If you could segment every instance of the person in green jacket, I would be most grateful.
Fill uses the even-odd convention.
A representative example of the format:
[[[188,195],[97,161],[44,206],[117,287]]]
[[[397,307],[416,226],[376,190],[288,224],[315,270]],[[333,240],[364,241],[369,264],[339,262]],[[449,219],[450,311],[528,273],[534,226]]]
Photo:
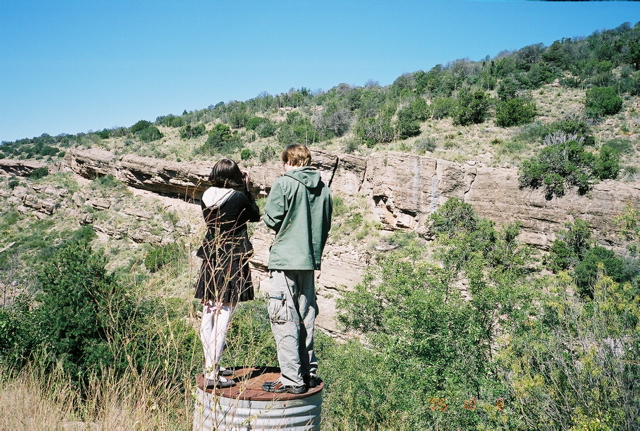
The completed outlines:
[[[270,281],[268,310],[276,345],[281,374],[277,381],[263,383],[263,390],[270,392],[303,393],[319,384],[320,380],[317,376],[318,362],[314,353],[314,324],[318,309],[316,301],[314,270],[320,270],[322,253],[329,234],[333,204],[329,188],[324,184],[318,171],[311,167],[311,154],[307,147],[300,145],[290,145],[282,153],[281,158],[286,172],[273,183],[264,211],[263,219],[266,225],[275,231],[275,238],[271,247],[268,265],[270,273]]]

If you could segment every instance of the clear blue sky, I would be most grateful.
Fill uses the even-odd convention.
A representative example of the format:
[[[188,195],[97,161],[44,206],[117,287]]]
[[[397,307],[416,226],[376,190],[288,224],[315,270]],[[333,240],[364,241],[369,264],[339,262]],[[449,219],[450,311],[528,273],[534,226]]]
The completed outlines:
[[[157,116],[198,109],[223,101],[251,99],[264,91],[275,94],[302,87],[325,91],[339,84],[363,85],[370,79],[387,86],[403,73],[423,70],[461,58],[475,60],[540,42],[546,45],[564,37],[588,36],[594,32],[640,21],[640,2],[563,2],[468,0],[259,0],[0,0],[0,142],[48,134],[53,135],[132,125],[140,119],[154,121]]]

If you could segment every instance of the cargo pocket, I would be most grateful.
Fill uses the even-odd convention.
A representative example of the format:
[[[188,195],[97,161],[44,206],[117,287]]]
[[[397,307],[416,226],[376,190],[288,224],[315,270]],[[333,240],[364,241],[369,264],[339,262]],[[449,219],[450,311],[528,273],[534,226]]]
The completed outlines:
[[[275,291],[269,293],[268,312],[271,323],[280,324],[291,321],[291,315],[286,299],[285,293],[281,291]]]

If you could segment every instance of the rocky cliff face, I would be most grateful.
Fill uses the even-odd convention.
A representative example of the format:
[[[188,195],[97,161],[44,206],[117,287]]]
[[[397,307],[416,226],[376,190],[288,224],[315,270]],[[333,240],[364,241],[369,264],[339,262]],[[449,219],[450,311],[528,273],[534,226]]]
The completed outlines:
[[[583,197],[572,192],[560,199],[546,201],[542,192],[519,188],[517,170],[485,167],[474,163],[456,163],[417,155],[397,153],[377,153],[367,158],[350,155],[340,155],[322,151],[313,151],[314,163],[335,195],[364,197],[370,212],[386,230],[412,229],[422,233],[428,233],[428,216],[450,197],[456,197],[472,205],[479,216],[490,219],[501,225],[517,221],[521,223],[520,241],[540,249],[547,249],[565,223],[580,219],[588,221],[595,237],[605,245],[619,249],[623,247],[613,220],[629,204],[640,207],[640,182],[605,181],[595,185],[592,191]],[[196,203],[201,194],[209,185],[206,179],[212,164],[200,162],[174,162],[129,155],[120,156],[101,150],[68,152],[64,163],[56,167],[57,170],[69,170],[85,178],[112,175],[132,187]],[[333,244],[328,247],[318,281],[321,312],[319,325],[328,330],[335,330],[334,314],[336,294],[359,283],[370,256],[356,244]],[[279,161],[249,167],[256,196],[266,196],[274,180],[283,173]],[[256,252],[252,262],[258,279],[265,280],[268,251],[272,236],[266,229],[257,228],[252,239]],[[42,164],[0,160],[0,175],[25,175]],[[22,208],[40,211],[42,217],[56,209],[44,198],[38,200],[26,195],[23,199],[12,196],[13,200],[21,200]],[[200,207],[193,205],[194,212],[198,212]]]
[[[613,247],[620,246],[613,220],[629,203],[638,206],[640,202],[640,183],[608,180],[597,184],[585,197],[572,192],[560,199],[546,200],[542,192],[519,188],[517,169],[483,167],[474,163],[456,163],[417,155],[398,153],[377,153],[367,158],[350,155],[339,155],[321,151],[313,151],[314,163],[335,194],[366,196],[371,211],[387,230],[405,229],[426,230],[425,223],[431,213],[450,197],[456,197],[472,205],[479,215],[503,224],[518,221],[522,224],[521,241],[541,249],[547,249],[564,223],[580,218],[589,222],[597,238]],[[119,156],[100,150],[67,152],[66,166],[80,176],[88,178],[110,174],[132,187],[172,196],[196,200],[208,186],[207,178],[212,163],[194,162],[174,162],[129,155]],[[250,169],[256,195],[268,195],[271,183],[283,173],[279,161],[253,166]],[[15,172],[27,169],[18,167],[16,161],[1,161],[0,170]]]

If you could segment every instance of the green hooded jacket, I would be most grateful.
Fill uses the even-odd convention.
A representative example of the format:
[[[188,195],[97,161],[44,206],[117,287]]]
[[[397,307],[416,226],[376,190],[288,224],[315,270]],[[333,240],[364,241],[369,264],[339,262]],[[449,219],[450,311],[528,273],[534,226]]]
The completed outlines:
[[[333,205],[330,190],[322,181],[319,172],[310,167],[301,167],[289,171],[274,181],[265,206],[263,218],[266,225],[275,231],[276,235],[270,250],[268,269],[273,270],[320,270],[322,253],[329,233]]]

